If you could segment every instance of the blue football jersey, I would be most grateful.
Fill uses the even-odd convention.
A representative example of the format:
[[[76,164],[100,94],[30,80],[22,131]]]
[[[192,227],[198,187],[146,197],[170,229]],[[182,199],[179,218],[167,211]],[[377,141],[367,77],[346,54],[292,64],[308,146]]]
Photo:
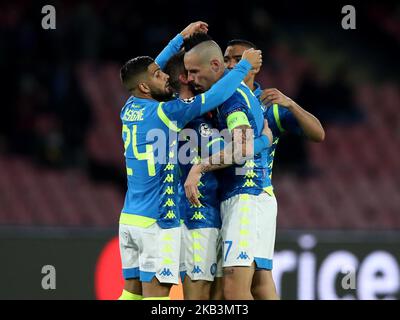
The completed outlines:
[[[270,148],[268,160],[268,175],[271,180],[272,178],[272,171],[275,153],[280,138],[283,133],[288,132],[294,134],[301,135],[303,134],[302,130],[293,114],[286,108],[281,106],[277,104],[273,104],[273,105],[266,107],[262,105],[264,114],[264,118],[268,121],[268,123],[273,135],[273,140],[272,145]],[[259,100],[262,90],[259,84],[255,82],[254,85],[255,87],[253,91],[255,95]]]
[[[235,164],[218,172],[220,180],[221,201],[227,199],[237,194],[241,194],[245,193],[257,195],[264,191],[272,193],[272,188],[268,173],[269,150],[267,149],[254,156],[254,160],[249,160],[245,163],[241,165]],[[217,121],[219,130],[235,128],[235,121],[244,117],[248,120],[247,124],[254,130],[254,137],[260,137],[262,133],[264,117],[260,102],[250,89],[242,82],[234,94],[217,109]]]
[[[220,200],[218,196],[218,181],[215,173],[212,171],[203,174],[198,187],[200,194],[199,200],[202,206],[194,206],[188,201],[182,187],[180,196],[181,210],[181,217],[188,229],[207,228],[221,228],[220,205]],[[207,157],[218,152],[224,148],[224,140],[220,135],[218,130],[214,128],[212,120],[208,114],[199,117],[193,120],[184,128],[192,131],[190,132],[196,134],[193,140],[186,141],[182,139],[180,152],[186,144],[185,148],[190,154],[190,162],[180,165],[181,169],[181,183],[184,184],[192,166],[198,159]],[[184,135],[185,130],[181,131]]]
[[[200,113],[201,97],[194,99],[191,107],[183,107],[177,100],[161,103],[153,100],[130,97],[121,112],[121,118],[123,125],[122,131],[125,150],[128,186],[120,221],[122,223],[146,226],[157,221],[161,228],[169,228],[179,226],[179,212],[177,208],[177,191],[179,169],[177,163],[178,127],[182,126]],[[164,138],[168,136],[168,141]]]

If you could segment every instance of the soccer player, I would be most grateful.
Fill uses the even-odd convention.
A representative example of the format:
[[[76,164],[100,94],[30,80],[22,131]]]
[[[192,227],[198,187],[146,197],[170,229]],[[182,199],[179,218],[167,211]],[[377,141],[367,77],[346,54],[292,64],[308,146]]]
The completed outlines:
[[[190,205],[183,192],[180,199],[181,209],[181,218],[184,222],[182,226],[181,260],[182,268],[181,273],[184,291],[184,299],[189,300],[209,300],[212,281],[217,277],[222,278],[222,261],[217,261],[218,248],[221,224],[220,211],[220,201],[218,195],[218,181],[213,172],[207,172],[201,177],[199,191],[201,195],[201,206]],[[192,166],[201,156],[207,156],[218,152],[224,148],[225,144],[224,139],[214,127],[211,113],[207,113],[196,118],[188,123],[182,133],[186,132],[195,141],[190,140],[191,160],[180,166],[182,173],[181,180],[183,184]],[[180,98],[189,101],[194,97],[194,91],[188,82],[187,75],[184,65],[184,52],[180,52],[171,58],[166,64],[165,71],[170,76],[169,81],[171,87]],[[266,143],[264,138],[257,138],[255,142],[256,148],[254,152],[258,153],[271,145]],[[272,134],[266,123],[262,134],[268,137],[268,141],[272,142]],[[184,136],[179,139],[185,142]]]
[[[168,77],[150,57],[142,56],[129,60],[121,69],[121,79],[124,86],[131,94],[121,111],[122,133],[125,151],[128,188],[120,218],[120,229],[119,233],[121,257],[125,283],[121,299],[168,299],[171,284],[178,283],[178,272],[180,241],[180,219],[177,207],[178,196],[177,191],[178,174],[177,157],[177,132],[191,120],[211,110],[230,97],[252,67],[257,69],[261,64],[261,52],[250,49],[243,54],[243,58],[236,68],[208,91],[195,97],[188,103],[178,99],[166,102],[171,96],[171,90],[168,84]]]
[[[245,84],[249,87],[264,105],[271,105],[265,109],[264,115],[268,119],[270,124],[274,124],[276,135],[274,133],[275,142],[283,132],[287,132],[295,134],[302,134],[311,141],[316,142],[323,142],[325,135],[324,130],[319,120],[313,115],[302,108],[290,98],[286,96],[276,89],[268,89],[262,90],[259,84],[255,81],[255,77],[260,70],[253,69],[245,79]],[[225,51],[224,58],[226,68],[231,69],[240,61],[243,52],[249,48],[257,48],[254,44],[246,40],[236,39],[228,42],[227,47]]]
[[[185,184],[185,193],[192,204],[199,205],[197,184],[202,174],[212,170],[223,168],[219,173],[223,185],[221,189],[221,200],[222,236],[224,248],[223,266],[224,270],[224,297],[229,300],[244,299],[253,299],[251,292],[251,285],[255,268],[265,269],[271,266],[275,237],[276,213],[276,202],[267,172],[268,154],[266,150],[254,157],[253,137],[260,137],[262,132],[264,119],[261,104],[251,91],[245,84],[241,84],[234,94],[217,109],[217,122],[219,130],[228,129],[233,135],[233,155],[240,155],[239,159],[235,156],[235,164],[228,166],[227,160],[232,159],[232,155],[226,157],[226,148],[216,155],[198,164],[193,165]],[[184,59],[185,67],[188,72],[188,80],[194,84],[196,90],[205,91],[217,80],[223,76],[225,71],[222,52],[218,45],[203,34],[194,34],[185,45],[186,53]],[[215,164],[215,159],[221,160],[219,164]],[[242,160],[246,160],[244,164],[240,164]]]
[[[255,81],[255,77],[259,71],[254,69],[249,74],[244,81],[262,103],[267,106],[264,111],[264,117],[267,119],[273,134],[273,144],[270,150],[268,161],[268,175],[272,180],[272,170],[276,147],[282,134],[286,132],[299,135],[303,135],[312,141],[317,142],[323,141],[325,135],[324,130],[319,120],[314,116],[302,108],[295,102],[276,89],[268,89],[262,90],[259,84]],[[269,269],[261,270],[257,270],[254,276],[252,286],[252,293],[255,299],[273,299],[277,298],[276,290],[272,278],[272,262]],[[236,39],[228,42],[224,55],[225,66],[230,70],[240,61],[243,51],[249,48],[257,48],[254,44],[246,40]]]

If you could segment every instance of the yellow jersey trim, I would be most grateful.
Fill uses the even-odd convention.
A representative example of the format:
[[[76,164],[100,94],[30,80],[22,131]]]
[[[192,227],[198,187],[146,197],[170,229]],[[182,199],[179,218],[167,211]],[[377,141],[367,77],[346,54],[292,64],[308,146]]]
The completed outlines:
[[[154,224],[156,221],[156,219],[151,218],[143,216],[133,214],[121,213],[119,222],[120,224],[129,225],[145,228],[147,228]]]
[[[157,114],[162,121],[167,127],[173,131],[178,132],[182,129],[179,128],[167,117],[162,108],[163,102],[161,102],[158,107],[157,112]]]
[[[278,104],[273,104],[273,112],[276,123],[278,127],[281,132],[285,132],[285,131],[281,124],[279,113]]]

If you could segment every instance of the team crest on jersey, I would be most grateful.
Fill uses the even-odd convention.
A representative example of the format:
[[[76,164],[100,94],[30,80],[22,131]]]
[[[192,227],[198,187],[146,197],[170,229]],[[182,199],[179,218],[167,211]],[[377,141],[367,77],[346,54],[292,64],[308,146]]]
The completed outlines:
[[[206,138],[212,135],[212,130],[209,126],[208,124],[204,123],[202,123],[199,127],[199,131],[200,135]]]
[[[196,97],[192,97],[190,98],[184,99],[180,99],[185,103],[189,104],[193,102],[194,102],[195,98]]]

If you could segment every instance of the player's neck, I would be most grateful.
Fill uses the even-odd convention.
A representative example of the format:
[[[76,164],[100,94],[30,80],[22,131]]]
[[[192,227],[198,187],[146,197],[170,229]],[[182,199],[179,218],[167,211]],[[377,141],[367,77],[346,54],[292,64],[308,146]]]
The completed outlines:
[[[132,95],[137,98],[144,99],[148,99],[155,100],[150,94],[146,94],[141,92],[132,92]]]
[[[182,99],[188,99],[193,97],[194,95],[189,86],[185,85],[181,85],[181,87],[179,91],[179,97]]]

